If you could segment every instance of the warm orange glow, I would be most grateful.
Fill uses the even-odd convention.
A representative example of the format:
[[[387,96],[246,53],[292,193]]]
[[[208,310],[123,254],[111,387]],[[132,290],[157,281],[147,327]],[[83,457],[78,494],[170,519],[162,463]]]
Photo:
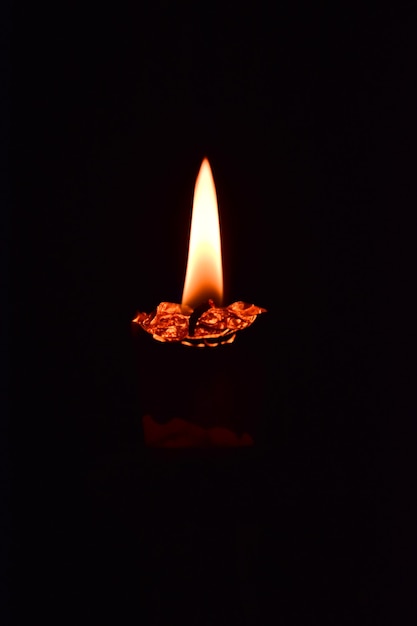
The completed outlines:
[[[194,194],[188,257],[182,304],[190,306],[194,309],[199,305],[212,299],[217,306],[221,306],[223,297],[223,280],[220,229],[215,185],[208,160],[204,158],[196,182]]]

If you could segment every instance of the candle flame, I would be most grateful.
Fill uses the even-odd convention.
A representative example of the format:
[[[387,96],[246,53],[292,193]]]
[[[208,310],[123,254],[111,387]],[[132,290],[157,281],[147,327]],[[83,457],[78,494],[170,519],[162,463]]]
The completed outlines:
[[[182,305],[187,305],[194,309],[201,304],[211,299],[216,305],[221,306],[223,297],[223,280],[221,246],[219,219],[216,192],[212,172],[207,157],[202,163],[195,185],[189,246],[187,266],[182,301]]]

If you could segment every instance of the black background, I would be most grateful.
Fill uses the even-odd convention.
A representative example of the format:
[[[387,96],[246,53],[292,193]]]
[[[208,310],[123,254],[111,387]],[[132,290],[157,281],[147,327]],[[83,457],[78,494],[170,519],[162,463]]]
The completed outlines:
[[[15,442],[13,514],[14,540],[10,563],[12,623],[26,623],[28,614],[41,623],[246,624],[347,624],[406,623],[414,578],[406,575],[408,510],[398,509],[393,468],[398,463],[380,370],[387,348],[383,313],[388,297],[383,295],[392,278],[390,243],[399,205],[407,206],[412,183],[412,87],[415,82],[415,8],[412,2],[399,9],[367,8],[341,3],[283,3],[261,7],[212,3],[180,9],[173,3],[124,3],[108,6],[61,3],[46,7],[24,2],[14,9],[11,34],[11,115],[13,318],[12,360],[16,367],[12,427]],[[247,348],[247,371],[268,364],[260,410],[265,437],[254,458],[176,460],[170,467],[148,459],[142,445],[130,321],[137,310],[150,311],[162,300],[180,301],[185,271],[190,210],[195,179],[204,155],[210,159],[218,193],[223,236],[226,301],[247,300],[269,310],[239,341]]]

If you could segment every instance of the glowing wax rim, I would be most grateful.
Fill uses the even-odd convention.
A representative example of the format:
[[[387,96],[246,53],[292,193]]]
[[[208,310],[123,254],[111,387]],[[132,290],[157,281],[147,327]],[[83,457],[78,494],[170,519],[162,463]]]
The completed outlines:
[[[204,347],[213,347],[227,343],[232,343],[236,337],[236,333],[252,325],[259,314],[266,312],[266,309],[242,301],[238,301],[226,307],[217,307],[210,301],[207,309],[202,312],[196,319],[192,319],[194,310],[188,306],[175,303],[165,302],[160,303],[156,309],[150,313],[138,313],[132,322],[139,325],[143,330],[152,335],[155,340],[166,343],[180,343],[187,346]],[[190,321],[192,330],[190,331]]]

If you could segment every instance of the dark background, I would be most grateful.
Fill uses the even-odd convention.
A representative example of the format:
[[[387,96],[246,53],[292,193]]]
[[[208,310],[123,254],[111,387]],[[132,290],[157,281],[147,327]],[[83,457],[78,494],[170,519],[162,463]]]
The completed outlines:
[[[393,8],[359,8],[347,3],[282,3],[251,7],[213,3],[180,9],[173,3],[129,3],[89,6],[63,2],[45,7],[29,2],[13,7],[11,26],[11,177],[13,193],[11,262],[13,279],[11,360],[15,368],[11,430],[13,442],[13,542],[9,567],[11,623],[26,624],[28,612],[39,623],[248,624],[406,624],[415,579],[406,573],[410,555],[408,505],[396,500],[403,483],[395,480],[401,437],[392,428],[382,370],[388,347],[384,314],[393,277],[391,243],[399,207],[411,206],[415,61],[415,3]],[[180,301],[185,270],[190,209],[195,178],[204,155],[210,159],[218,193],[223,237],[226,301],[247,300],[269,310],[239,341],[250,381],[252,369],[266,368],[259,410],[264,436],[255,454],[167,461],[150,459],[143,449],[137,375],[129,323],[137,310],[150,311],[162,300]]]

